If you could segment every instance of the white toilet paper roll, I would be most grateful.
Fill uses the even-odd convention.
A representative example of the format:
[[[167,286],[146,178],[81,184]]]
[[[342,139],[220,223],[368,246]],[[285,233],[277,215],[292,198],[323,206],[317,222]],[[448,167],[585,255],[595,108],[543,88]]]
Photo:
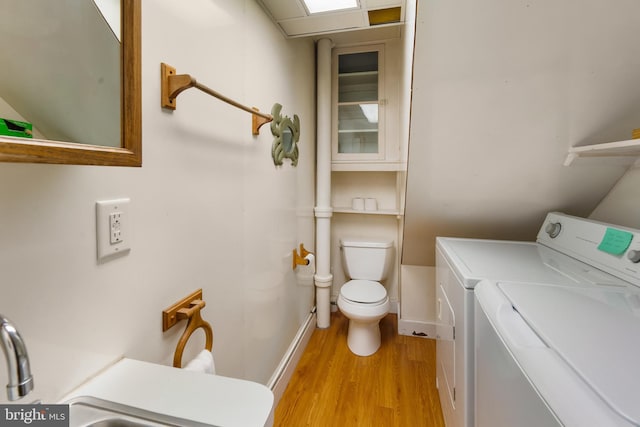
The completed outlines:
[[[315,255],[310,253],[305,256],[305,260],[309,261],[307,265],[298,265],[296,269],[296,274],[297,282],[299,286],[313,286],[314,282],[313,278],[315,274]]]
[[[355,210],[364,210],[365,206],[365,202],[363,198],[357,197],[352,199],[352,209]]]
[[[377,209],[377,200],[374,198],[366,198],[364,204],[364,209],[367,211],[376,211]]]

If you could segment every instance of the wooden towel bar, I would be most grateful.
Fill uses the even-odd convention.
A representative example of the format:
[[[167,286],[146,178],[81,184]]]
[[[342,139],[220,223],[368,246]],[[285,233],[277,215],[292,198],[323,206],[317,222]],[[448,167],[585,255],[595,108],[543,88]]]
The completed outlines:
[[[186,328],[179,340],[174,355],[173,366],[180,368],[184,349],[191,335],[199,328],[203,328],[206,338],[205,347],[208,351],[212,351],[213,341],[213,331],[211,325],[202,319],[201,314],[201,309],[205,307],[206,303],[202,298],[202,289],[200,289],[163,311],[163,332],[174,326],[180,320],[187,319],[188,321]]]
[[[188,74],[177,75],[175,68],[165,63],[161,63],[161,107],[176,110],[176,98],[183,91],[193,87],[235,107],[252,114],[252,135],[258,135],[260,127],[265,124],[274,120],[270,114],[262,113],[256,108],[246,106],[198,82],[195,78]]]

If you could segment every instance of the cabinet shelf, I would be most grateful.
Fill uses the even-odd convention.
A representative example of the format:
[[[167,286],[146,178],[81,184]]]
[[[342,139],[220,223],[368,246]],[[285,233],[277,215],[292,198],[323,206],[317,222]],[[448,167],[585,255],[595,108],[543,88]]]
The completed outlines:
[[[337,131],[339,132],[337,133],[366,133],[364,132],[371,133],[377,133],[378,131],[378,129],[342,129]]]
[[[370,104],[373,105],[380,105],[380,100],[377,98],[373,98],[369,99],[355,100],[345,101],[341,101],[337,102],[338,107],[353,106],[357,106]]]
[[[631,140],[611,142],[570,148],[564,163],[565,167],[571,165],[573,161],[579,157],[640,157],[640,139],[631,139]]]
[[[338,76],[341,77],[348,77],[369,76],[376,76],[378,75],[378,71],[360,71],[362,72],[357,72],[339,73]]]

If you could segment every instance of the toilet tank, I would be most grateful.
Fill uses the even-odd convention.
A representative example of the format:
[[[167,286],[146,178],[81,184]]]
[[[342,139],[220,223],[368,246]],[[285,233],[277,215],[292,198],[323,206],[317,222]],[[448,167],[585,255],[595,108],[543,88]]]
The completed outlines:
[[[354,279],[380,281],[386,278],[392,264],[394,247],[392,240],[380,240],[382,241],[345,238],[340,240],[341,254],[345,273],[350,279]]]

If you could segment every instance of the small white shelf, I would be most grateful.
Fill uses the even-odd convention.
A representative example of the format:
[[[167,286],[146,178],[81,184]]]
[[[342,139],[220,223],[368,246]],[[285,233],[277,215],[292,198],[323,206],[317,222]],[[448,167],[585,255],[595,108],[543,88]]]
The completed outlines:
[[[338,172],[342,171],[347,172],[393,172],[406,171],[406,163],[400,162],[372,161],[364,162],[366,161],[332,161],[332,171]]]
[[[397,217],[403,216],[403,213],[397,210],[387,210],[383,209],[373,210],[355,210],[351,208],[347,207],[334,207],[333,210],[334,213],[358,214],[373,215],[384,215],[399,216]]]
[[[565,167],[571,165],[573,161],[579,157],[640,157],[640,139],[633,139],[629,140],[575,147],[570,148],[567,156],[564,162]]]

